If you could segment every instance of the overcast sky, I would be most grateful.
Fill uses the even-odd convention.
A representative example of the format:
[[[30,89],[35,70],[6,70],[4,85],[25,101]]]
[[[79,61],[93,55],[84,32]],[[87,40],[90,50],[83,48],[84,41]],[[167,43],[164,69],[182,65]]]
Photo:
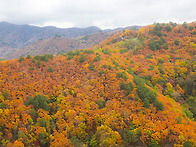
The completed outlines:
[[[134,25],[144,25],[151,24],[155,22],[167,22],[171,21],[179,23],[185,22],[191,22],[196,21],[196,0],[0,0],[0,21],[4,21],[16,24],[25,24],[41,26],[54,26],[63,28],[74,27],[80,27],[97,26],[103,29],[112,28],[122,27]]]

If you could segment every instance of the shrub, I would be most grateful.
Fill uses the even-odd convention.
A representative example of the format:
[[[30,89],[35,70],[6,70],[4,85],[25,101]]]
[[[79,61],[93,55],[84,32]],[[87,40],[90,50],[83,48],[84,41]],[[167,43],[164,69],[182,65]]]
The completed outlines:
[[[24,134],[22,131],[18,131],[18,135],[17,136],[18,138],[22,138]]]
[[[107,67],[107,65],[105,64],[102,66],[105,70]]]
[[[107,41],[106,45],[110,45],[112,43],[108,42]]]
[[[132,83],[133,82],[129,82],[127,85],[127,90],[128,90],[132,91],[134,87]]]
[[[101,59],[100,55],[96,55],[95,59],[94,57],[94,62],[98,62],[100,59],[101,61]]]
[[[161,33],[162,26],[158,23],[156,23],[154,29],[150,32],[152,35],[156,35],[160,37],[162,36],[162,31]]]
[[[32,63],[36,63],[36,61],[34,57],[31,62]]]
[[[160,110],[164,110],[164,107],[161,101],[160,103],[157,99],[157,94],[148,88],[144,85],[144,80],[136,76],[134,76],[134,82],[137,86],[137,93],[139,97],[144,103],[145,100],[145,105],[143,106],[148,107],[148,101],[150,104],[154,103],[154,107],[155,105],[157,111]]]
[[[149,80],[150,81],[151,80],[151,76],[149,75],[145,75],[140,77],[145,80]],[[147,83],[147,85],[148,85],[148,84]]]
[[[39,126],[42,127],[46,127],[46,122],[42,117],[39,121]]]
[[[193,26],[189,26],[189,29],[190,31],[194,29],[194,27]]]
[[[33,121],[35,121],[36,123],[38,115],[36,110],[33,108],[30,110],[31,119],[32,117]],[[25,103],[25,105],[28,106],[26,103],[28,102],[29,98],[33,99],[31,98],[33,97],[29,97]],[[34,104],[30,104],[28,105],[32,105]]]
[[[160,38],[158,41],[159,44],[162,45],[165,43],[166,43],[166,42],[165,38],[161,37]]]
[[[177,23],[174,23],[170,21],[169,23],[172,27],[176,27],[177,25]]]
[[[110,64],[108,67],[108,68],[110,71],[112,67],[111,66]]]
[[[32,57],[29,53],[26,58],[27,59],[31,59]]]
[[[24,57],[23,56],[19,56],[21,57],[17,60],[20,62],[24,61]]]
[[[164,49],[167,50],[169,46],[168,43],[165,43],[163,46]]]
[[[139,52],[135,49],[133,49],[133,55],[137,55],[138,53]]]
[[[175,39],[174,43],[175,45],[179,45],[179,43],[180,43],[178,39]]]
[[[0,103],[0,109],[4,109],[5,108],[5,104],[4,103]]]
[[[124,71],[122,72],[117,73],[117,77],[120,78],[124,79],[126,81],[128,77],[127,76],[126,72]]]
[[[138,131],[133,131],[134,127],[130,126],[129,128],[124,130],[123,139],[126,147],[127,146],[134,146],[135,143],[139,140],[140,136],[140,132]]]
[[[75,53],[73,51],[69,51],[67,54],[67,60],[70,60],[74,57]]]
[[[128,50],[126,49],[120,49],[120,54],[126,53]]]
[[[85,60],[85,58],[84,54],[81,54],[79,59],[79,63],[83,63]]]
[[[186,22],[185,21],[182,25],[182,27],[187,28],[188,27]]]
[[[125,90],[125,88],[126,86],[124,81],[123,80],[120,84],[120,90]]]
[[[103,97],[103,91],[101,91],[100,96],[101,97]]]
[[[145,56],[147,57],[145,58],[152,59],[153,54],[149,54]]]
[[[133,89],[134,87],[132,83],[133,82],[129,82],[126,86],[126,95],[129,95]]]
[[[50,65],[48,68],[48,72],[53,72],[53,69]]]
[[[171,31],[171,28],[168,24],[165,28],[166,31],[169,32]]]
[[[47,99],[47,97],[39,94],[33,97],[35,98],[33,98],[30,96],[25,103],[26,106],[31,105],[33,105],[35,110],[37,111],[40,107],[41,108],[47,111],[49,111],[49,107]]]
[[[159,102],[157,99],[154,104],[156,108],[157,112],[159,110],[164,110],[165,109],[162,102]]]
[[[31,65],[30,70],[34,70],[34,66],[33,68]]]
[[[46,54],[45,57],[46,55],[49,59],[53,59],[54,57],[54,55],[52,54]]]
[[[34,59],[42,61],[48,62],[49,59],[53,59],[54,56],[51,54],[47,54],[43,55],[38,55],[34,57]]]
[[[188,140],[182,145],[185,147],[194,147],[190,141]]]
[[[42,61],[38,60],[37,65],[38,68],[40,68],[41,62]]]
[[[116,43],[117,40],[113,38],[111,42],[114,43]]]
[[[84,50],[83,53],[90,54],[94,54],[94,50]]]
[[[79,50],[74,51],[76,52],[72,51],[68,51],[67,54],[63,55],[67,57],[67,60],[71,60],[75,55],[79,55],[80,51],[79,53]]]
[[[49,146],[47,144],[46,133],[39,133],[39,137],[38,138],[39,142],[41,145],[42,146]]]
[[[104,54],[111,55],[110,51],[107,49],[102,49],[102,51]]]
[[[193,113],[187,109],[183,109],[183,111],[188,118],[193,119]]]
[[[150,106],[150,105],[149,101],[146,97],[143,102],[144,102],[144,106],[145,108],[149,108]]]
[[[154,69],[155,67],[152,65],[151,64],[149,69],[148,67],[148,71],[150,71]]]
[[[104,71],[102,69],[99,73],[101,77],[103,73],[104,75]]]
[[[117,63],[114,59],[113,61],[113,65],[114,63],[115,67],[119,67],[118,61]]]
[[[150,39],[148,43],[149,49],[151,49],[153,51],[161,49],[161,47],[158,41],[156,41],[152,39],[151,40]]]
[[[148,145],[150,147],[160,147],[160,146],[155,140],[151,140]]]
[[[93,135],[90,141],[90,146],[95,147],[99,146],[98,145],[98,142],[96,137],[97,136]]]
[[[158,71],[159,70],[161,74],[164,74],[164,69],[163,71],[162,67],[158,67]]]
[[[105,108],[104,107],[104,101],[100,99],[98,99],[97,103],[99,107],[99,109]]]
[[[92,63],[89,67],[90,70],[94,71],[95,65],[93,64]]]
[[[6,90],[3,94],[3,95],[6,101],[8,98],[9,94]]]
[[[176,119],[177,123],[182,124],[181,116],[180,118],[179,115]]]
[[[40,56],[40,59],[39,60],[47,62],[50,60],[48,58],[45,54],[44,56]]]
[[[163,59],[159,59],[158,62],[159,64],[163,64],[164,62],[164,60]]]

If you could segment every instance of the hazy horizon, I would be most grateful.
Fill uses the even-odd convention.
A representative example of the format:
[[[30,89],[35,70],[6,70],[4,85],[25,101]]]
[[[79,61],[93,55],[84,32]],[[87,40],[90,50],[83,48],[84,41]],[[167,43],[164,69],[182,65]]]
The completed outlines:
[[[170,21],[178,23],[188,22],[192,22],[196,20],[195,13],[196,15],[196,8],[195,10],[196,1],[192,0],[180,0],[176,2],[176,0],[162,0],[158,1],[154,0],[124,0],[120,1],[114,0],[102,0],[98,1],[92,0],[86,0],[82,1],[76,0],[71,1],[55,0],[57,1],[49,0],[21,0],[17,1],[13,0],[0,0],[0,22],[5,21],[14,24],[25,24],[43,27],[46,26],[54,26],[60,28],[68,28],[72,27],[85,28],[91,26],[96,26],[102,29],[112,29],[122,27],[137,25],[141,26],[151,24],[155,22],[166,23]]]

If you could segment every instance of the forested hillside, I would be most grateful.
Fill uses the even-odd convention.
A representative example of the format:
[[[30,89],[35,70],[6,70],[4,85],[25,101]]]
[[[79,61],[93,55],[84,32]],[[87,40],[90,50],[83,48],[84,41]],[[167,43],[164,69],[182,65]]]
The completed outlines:
[[[90,146],[94,147],[99,146],[148,146],[152,147],[167,146],[181,146],[190,147],[196,145],[196,49],[196,23],[184,23],[179,25],[171,22],[167,24],[160,24],[158,23],[140,28],[140,31],[127,30],[120,32],[105,40],[91,49],[72,51],[55,56],[51,54],[33,56],[29,55],[15,59],[0,62],[0,146]]]

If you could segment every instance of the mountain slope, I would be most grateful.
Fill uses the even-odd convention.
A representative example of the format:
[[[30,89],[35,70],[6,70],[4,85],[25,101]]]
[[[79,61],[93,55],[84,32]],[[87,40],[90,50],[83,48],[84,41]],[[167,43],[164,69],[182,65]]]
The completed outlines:
[[[12,53],[12,51],[27,45],[31,44],[31,43],[40,39],[47,39],[52,37],[56,35],[58,36],[62,36],[70,38],[87,35],[87,34],[91,34],[102,30],[96,27],[80,28],[74,28],[62,29],[54,27],[40,27],[25,25],[16,25],[5,22],[1,22],[0,25],[0,57],[2,57],[8,53]]]
[[[107,37],[122,30],[124,28],[119,28],[112,30],[102,30],[96,27],[80,28],[72,28],[62,29],[54,27],[40,27],[25,25],[16,25],[4,22],[0,22],[0,59],[7,59],[18,58],[23,55],[31,54],[34,55],[50,53],[55,54],[59,52],[83,48],[89,48],[103,40]],[[141,26],[130,26],[129,29],[138,30]],[[48,42],[52,46],[48,48]],[[42,47],[42,51],[39,50],[40,46]],[[48,49],[51,48],[53,49]]]
[[[101,31],[95,33],[75,38],[69,38],[65,37],[55,36],[51,38],[43,40],[44,39],[42,39],[31,44],[15,51],[5,56],[4,57],[4,58],[9,59],[18,58],[21,56],[26,56],[29,54],[35,56],[35,55],[52,54],[57,54],[62,52],[66,52],[72,50],[89,48],[95,45],[96,45],[116,32],[107,32],[109,33],[101,32]]]
[[[57,56],[49,55],[40,55],[33,57],[29,56],[5,61],[0,61],[0,113],[0,144],[7,146],[18,145],[31,146],[121,146],[195,146],[196,136],[195,108],[196,100],[195,85],[196,81],[195,56],[195,40],[196,32],[195,23],[179,25],[171,24],[159,24],[143,27],[138,31],[126,30],[112,36],[91,49],[72,51]]]

